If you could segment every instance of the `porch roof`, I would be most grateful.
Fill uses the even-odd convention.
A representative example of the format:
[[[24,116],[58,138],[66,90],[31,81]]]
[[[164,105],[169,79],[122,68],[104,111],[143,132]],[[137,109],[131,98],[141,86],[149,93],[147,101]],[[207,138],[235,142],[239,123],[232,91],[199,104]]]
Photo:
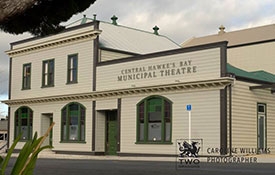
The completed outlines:
[[[231,65],[232,64],[227,64],[227,72],[235,75],[236,77],[245,78],[249,80],[257,82],[260,81],[263,83],[271,84],[275,83],[275,75],[271,73],[262,70],[258,71],[255,71],[249,72],[238,68]]]
[[[105,98],[103,99],[110,98],[121,98],[127,96],[131,96],[143,94],[162,93],[162,92],[169,93],[174,92],[178,92],[194,90],[213,89],[213,88],[222,89],[226,86],[233,83],[235,79],[228,77],[221,77],[223,78],[205,80],[201,81],[185,82],[162,85],[147,86],[141,87],[122,89],[103,91],[97,91],[85,93],[72,94],[52,96],[32,98],[22,99],[15,99],[3,101],[6,105],[17,105],[37,103],[47,102],[64,101],[87,99],[95,100]]]
[[[260,85],[253,85],[249,87],[250,90],[263,89],[270,89],[271,93],[275,93],[275,75],[271,73],[262,70],[258,71],[255,71],[249,72],[235,67],[229,64],[227,64],[227,72],[230,74],[234,74],[235,78],[240,80],[247,81],[253,83],[258,84]]]

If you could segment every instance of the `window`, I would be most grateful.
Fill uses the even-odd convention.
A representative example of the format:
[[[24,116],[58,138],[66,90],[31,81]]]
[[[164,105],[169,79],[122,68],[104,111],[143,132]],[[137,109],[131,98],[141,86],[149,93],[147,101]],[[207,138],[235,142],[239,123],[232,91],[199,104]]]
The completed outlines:
[[[78,103],[70,103],[63,108],[61,112],[61,141],[76,142],[80,142],[85,141],[85,112],[86,110],[84,106]]]
[[[172,116],[171,115],[172,103],[167,99],[163,97],[159,96],[152,96],[143,100],[137,104],[137,143],[166,143],[164,142],[170,143],[171,141],[171,120]]]
[[[22,85],[22,89],[30,89],[31,87],[31,63],[27,63],[29,64],[24,64],[23,67],[23,74]]]
[[[68,58],[68,63],[67,78],[67,82],[68,84],[73,83],[77,83],[77,75],[78,59],[78,55],[76,54],[72,55],[69,55]]]
[[[3,141],[1,140],[6,141],[7,139],[7,133],[0,133],[0,141]]]
[[[265,104],[258,103],[257,107],[258,105],[258,114],[265,114],[265,110],[266,106]]]
[[[16,110],[15,115],[15,138],[18,137],[19,134],[22,133],[21,140],[28,140],[32,138],[32,130],[33,116],[33,112],[30,108],[26,107],[20,107],[20,108]]]
[[[42,70],[43,71],[42,76],[42,87],[49,87],[54,86],[54,59],[49,60],[43,61],[43,65]]]

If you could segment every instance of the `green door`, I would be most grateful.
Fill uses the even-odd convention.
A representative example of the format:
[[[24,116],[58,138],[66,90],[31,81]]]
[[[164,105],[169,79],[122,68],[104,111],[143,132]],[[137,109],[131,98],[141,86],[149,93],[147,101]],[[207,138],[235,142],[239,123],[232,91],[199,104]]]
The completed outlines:
[[[261,115],[262,116],[258,116],[258,149],[260,149],[264,150],[266,141],[265,136],[265,116]]]
[[[106,154],[111,155],[116,155],[117,153],[117,116],[117,112],[115,111],[108,111],[107,114],[107,128],[106,145]]]

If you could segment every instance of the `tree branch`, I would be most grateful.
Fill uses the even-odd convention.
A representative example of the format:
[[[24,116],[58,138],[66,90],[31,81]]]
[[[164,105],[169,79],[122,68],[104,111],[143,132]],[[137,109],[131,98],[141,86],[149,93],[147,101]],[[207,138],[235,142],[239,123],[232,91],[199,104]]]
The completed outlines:
[[[36,36],[43,36],[57,33],[61,31],[66,27],[59,24],[68,20],[75,14],[82,12],[95,2],[95,0],[0,0],[0,30],[13,34],[21,34],[24,32],[29,32]]]
[[[0,23],[17,14],[21,14],[22,13],[27,9],[31,7],[36,4],[38,0],[1,0],[0,3],[1,10],[0,15]]]

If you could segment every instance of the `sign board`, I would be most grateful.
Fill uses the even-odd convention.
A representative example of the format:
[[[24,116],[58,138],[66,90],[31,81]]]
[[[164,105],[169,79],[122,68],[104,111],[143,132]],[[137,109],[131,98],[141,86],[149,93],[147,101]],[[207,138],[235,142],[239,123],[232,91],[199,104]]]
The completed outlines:
[[[186,105],[186,109],[187,111],[191,111],[192,110],[192,106],[193,105],[190,104]]]

